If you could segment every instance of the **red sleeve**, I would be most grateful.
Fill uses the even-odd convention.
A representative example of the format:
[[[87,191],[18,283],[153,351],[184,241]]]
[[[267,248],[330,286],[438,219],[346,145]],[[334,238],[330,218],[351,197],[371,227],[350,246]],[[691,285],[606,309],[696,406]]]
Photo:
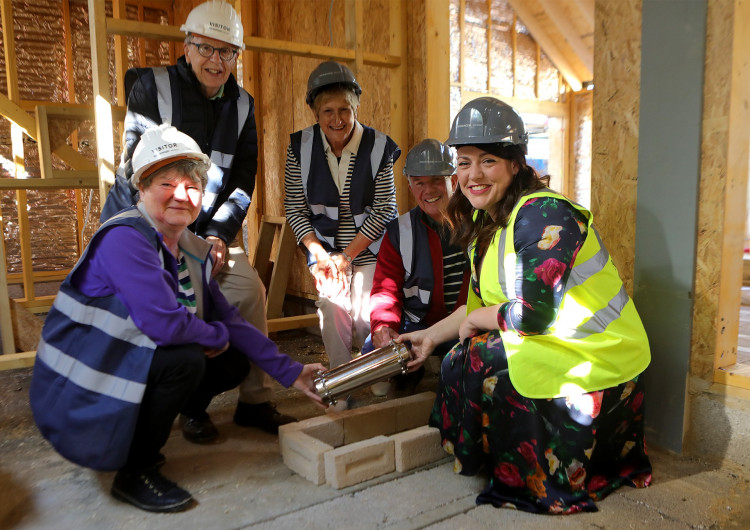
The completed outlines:
[[[403,304],[403,287],[405,272],[401,256],[393,246],[387,232],[386,233],[379,250],[370,297],[370,320],[371,332],[385,325],[399,333]]]

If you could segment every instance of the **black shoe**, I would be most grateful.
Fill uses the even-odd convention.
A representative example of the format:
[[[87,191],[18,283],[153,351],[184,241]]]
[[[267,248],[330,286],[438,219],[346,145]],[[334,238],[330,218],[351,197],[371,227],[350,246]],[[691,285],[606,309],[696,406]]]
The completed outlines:
[[[297,421],[296,418],[280,413],[272,403],[268,402],[257,404],[250,404],[238,402],[236,410],[233,419],[235,424],[245,427],[256,427],[272,434],[277,434],[279,426]]]
[[[146,471],[134,472],[118,471],[113,482],[111,493],[117,499],[131,504],[144,510],[155,512],[173,512],[185,510],[192,501],[192,495],[181,488],[158,472],[154,466]]]
[[[202,444],[212,442],[218,438],[218,431],[210,419],[208,413],[198,418],[191,418],[181,413],[179,421],[184,438],[190,442]]]

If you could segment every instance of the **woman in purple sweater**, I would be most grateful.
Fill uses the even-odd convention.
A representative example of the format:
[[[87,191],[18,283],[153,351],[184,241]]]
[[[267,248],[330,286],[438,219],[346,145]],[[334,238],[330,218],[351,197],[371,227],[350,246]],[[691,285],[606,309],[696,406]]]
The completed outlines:
[[[78,263],[66,279],[47,318],[38,349],[30,393],[32,410],[41,432],[63,456],[80,465],[102,470],[118,470],[111,490],[114,497],[149,511],[180,511],[192,503],[192,495],[158,473],[165,458],[160,452],[179,412],[185,438],[194,442],[212,441],[218,434],[205,411],[214,396],[238,385],[250,371],[250,359],[286,387],[294,386],[320,404],[313,382],[315,371],[325,369],[321,364],[303,365],[280,353],[275,344],[248,323],[228,303],[211,277],[210,244],[186,230],[199,214],[208,160],[191,138],[171,126],[161,126],[145,132],[134,154],[134,183],[140,190],[140,203],[108,220],[96,233]]]

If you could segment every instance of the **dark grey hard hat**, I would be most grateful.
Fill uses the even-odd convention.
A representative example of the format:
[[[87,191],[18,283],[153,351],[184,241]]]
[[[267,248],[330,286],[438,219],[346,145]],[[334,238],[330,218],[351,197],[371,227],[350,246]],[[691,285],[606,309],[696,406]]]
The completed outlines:
[[[496,98],[488,97],[481,97],[468,102],[458,113],[454,119],[447,144],[454,147],[466,145],[495,143],[517,145],[522,147],[524,153],[527,153],[528,136],[523,121],[518,113],[510,106]]]
[[[407,155],[403,172],[407,176],[452,176],[455,172],[455,165],[453,152],[449,146],[435,139],[431,139],[424,140],[412,148]]]
[[[353,89],[358,97],[361,93],[361,88],[357,82],[353,73],[347,66],[334,61],[325,61],[320,64],[313,70],[308,79],[306,99],[306,103],[311,107],[316,96],[324,87],[335,84],[342,84],[347,85]]]

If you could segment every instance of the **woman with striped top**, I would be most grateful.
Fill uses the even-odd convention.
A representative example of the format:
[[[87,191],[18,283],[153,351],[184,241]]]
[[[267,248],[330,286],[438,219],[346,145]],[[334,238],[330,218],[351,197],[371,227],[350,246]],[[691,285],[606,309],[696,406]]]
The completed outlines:
[[[386,135],[357,121],[361,89],[352,72],[344,65],[329,60],[320,64],[309,76],[306,101],[315,115],[316,124],[291,135],[285,167],[285,204],[286,217],[299,243],[307,253],[309,269],[315,280],[322,336],[331,369],[352,359],[352,347],[360,347],[369,333],[369,299],[376,260],[386,223],[397,216],[393,164],[400,154],[398,146]],[[335,406],[340,409],[349,407],[346,399]]]

